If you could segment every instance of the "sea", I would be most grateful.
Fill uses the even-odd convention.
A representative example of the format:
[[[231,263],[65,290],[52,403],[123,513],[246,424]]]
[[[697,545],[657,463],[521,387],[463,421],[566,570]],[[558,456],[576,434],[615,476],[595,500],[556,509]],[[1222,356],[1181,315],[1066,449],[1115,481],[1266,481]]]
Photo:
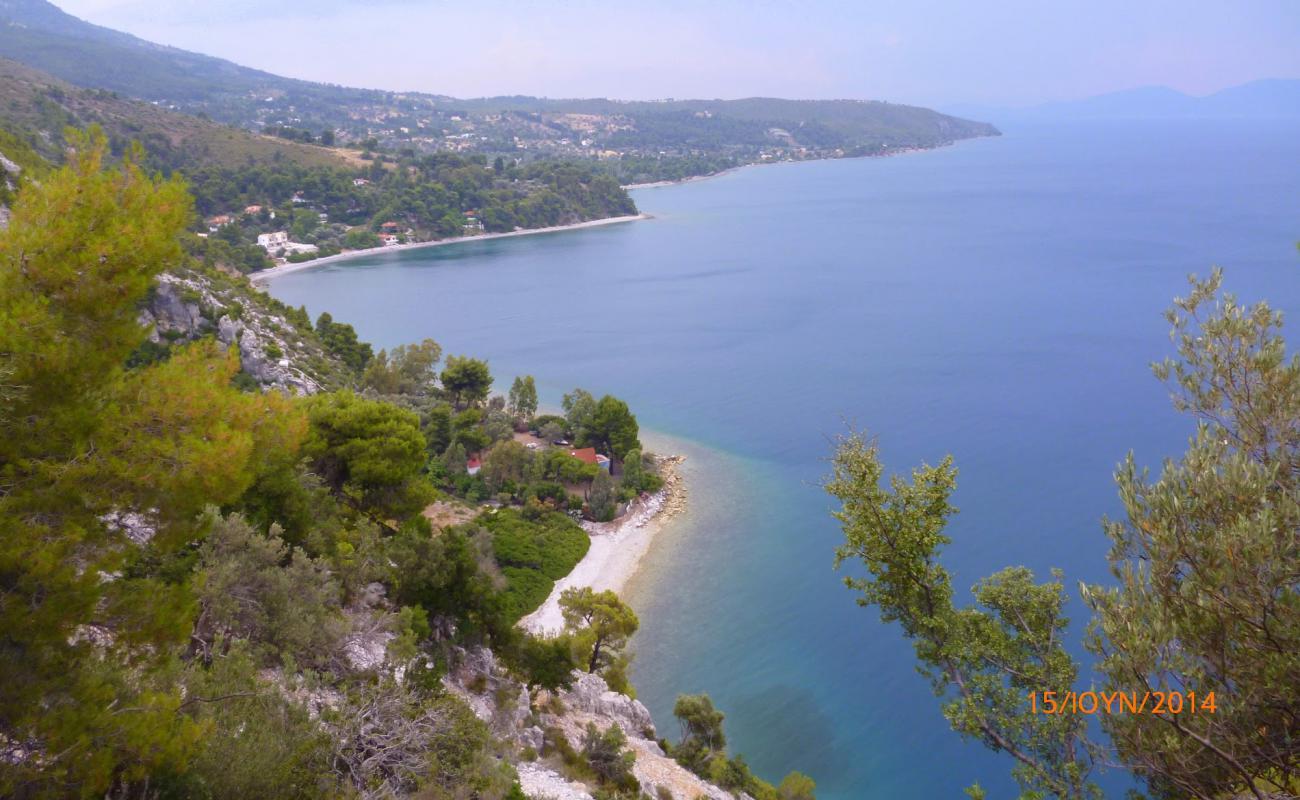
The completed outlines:
[[[282,276],[269,283],[274,297],[351,323],[378,348],[433,337],[450,353],[487,358],[500,392],[518,375],[533,374],[545,404],[578,387],[627,399],[655,450],[685,454],[689,512],[666,525],[626,592],[642,623],[635,640],[634,685],[668,739],[678,736],[671,712],[677,694],[707,692],[725,715],[729,748],[769,781],[795,769],[815,778],[821,800],[952,798],[976,781],[994,797],[1014,796],[1011,760],[951,732],[905,638],[842,584],[855,566],[832,567],[841,534],[822,486],[836,438],[854,428],[874,435],[891,472],[953,456],[959,471],[950,543],[942,555],[961,603],[978,579],[1008,565],[1026,565],[1044,579],[1058,567],[1070,592],[1071,644],[1082,660],[1081,686],[1094,678],[1081,643],[1088,613],[1077,601],[1077,584],[1108,582],[1103,518],[1121,514],[1112,473],[1128,453],[1154,471],[1184,449],[1194,424],[1174,411],[1149,365],[1174,354],[1163,312],[1187,287],[1187,276],[1223,267],[1226,286],[1246,302],[1265,300],[1295,320],[1300,303],[1300,123],[1178,120],[1008,125],[1003,135],[895,157],[776,164],[747,168],[709,179],[633,192],[650,219],[596,228],[367,256]],[[1108,796],[1121,797],[1132,779],[1114,770],[1099,776]]]

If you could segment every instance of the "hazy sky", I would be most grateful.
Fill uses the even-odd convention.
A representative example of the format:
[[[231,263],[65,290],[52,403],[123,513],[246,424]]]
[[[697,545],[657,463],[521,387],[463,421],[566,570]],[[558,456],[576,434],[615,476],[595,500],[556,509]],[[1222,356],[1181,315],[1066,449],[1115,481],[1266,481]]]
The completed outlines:
[[[1159,83],[1199,95],[1260,77],[1300,77],[1300,0],[757,0],[602,0],[497,0],[493,2],[418,0],[54,0],[71,14],[153,40],[290,76],[356,86],[422,90],[460,96],[526,94],[556,97],[605,96],[622,98],[779,96],[812,98],[851,97],[937,105],[952,103],[1028,104]]]

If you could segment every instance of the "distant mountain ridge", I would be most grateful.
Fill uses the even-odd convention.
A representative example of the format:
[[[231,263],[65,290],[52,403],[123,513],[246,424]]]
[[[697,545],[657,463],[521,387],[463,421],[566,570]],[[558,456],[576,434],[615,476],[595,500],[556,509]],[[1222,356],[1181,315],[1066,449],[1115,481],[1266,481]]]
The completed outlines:
[[[1165,86],[1138,87],[1072,101],[1060,101],[1027,108],[1001,108],[981,106],[956,106],[957,113],[974,114],[1001,121],[1164,119],[1300,119],[1300,79],[1260,79],[1202,96],[1191,95]]]
[[[229,61],[150,42],[126,33],[93,24],[72,16],[45,0],[0,0],[0,55],[40,69],[77,85],[139,95],[137,69],[151,66],[159,71],[153,77],[163,94],[200,97],[247,90],[258,86],[287,88],[292,85],[306,83],[241,66]],[[132,56],[126,64],[103,59],[110,54],[121,57],[124,52]],[[215,77],[227,81],[226,85],[212,85]]]

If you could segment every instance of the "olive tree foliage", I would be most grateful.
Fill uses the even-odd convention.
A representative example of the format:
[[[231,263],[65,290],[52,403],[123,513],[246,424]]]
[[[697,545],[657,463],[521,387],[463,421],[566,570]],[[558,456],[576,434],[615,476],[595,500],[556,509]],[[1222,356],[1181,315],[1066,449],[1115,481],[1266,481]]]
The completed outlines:
[[[390,353],[383,349],[368,362],[362,375],[362,385],[382,395],[395,395],[399,394],[421,396],[426,395],[433,391],[437,377],[436,366],[441,357],[441,347],[435,340],[426,338],[419,344],[399,345]]]
[[[196,583],[200,611],[191,640],[206,662],[214,658],[213,646],[243,640],[270,665],[279,663],[287,656],[304,665],[325,670],[342,661],[339,650],[347,627],[341,611],[342,588],[323,560],[309,558],[301,549],[286,546],[275,524],[265,536],[253,530],[239,515],[222,516],[210,508],[205,518],[210,530],[201,548]]]
[[[617,723],[612,723],[605,731],[600,731],[594,723],[587,723],[582,743],[582,753],[591,769],[601,783],[614,785],[634,792],[639,786],[632,774],[632,769],[636,759],[635,753],[626,747],[627,737]]]
[[[448,800],[455,798],[499,798],[506,797],[514,780],[509,765],[490,756],[491,735],[486,725],[477,719],[467,705],[449,693],[429,698],[408,680],[400,682],[385,677],[378,684],[362,684],[350,691],[337,708],[322,713],[323,723],[334,743],[333,764],[358,798],[373,799],[414,796]]]
[[[482,464],[483,477],[492,491],[500,491],[508,484],[518,484],[526,480],[530,470],[534,455],[521,443],[512,440],[501,443],[489,451]]]
[[[612,520],[617,512],[617,500],[614,483],[608,474],[602,470],[598,470],[592,482],[588,497],[588,505],[591,518],[596,521],[605,522]]]
[[[260,666],[242,644],[234,644],[223,656],[206,665],[194,660],[186,670],[187,713],[205,727],[205,735],[184,772],[155,772],[139,793],[123,792],[117,796],[172,798],[276,798],[280,800],[311,800],[339,795],[339,781],[332,762],[333,741],[306,705],[290,700],[283,687]],[[156,795],[146,792],[156,786]]]
[[[530,375],[516,377],[509,392],[508,403],[508,409],[515,418],[522,420],[529,420],[536,414],[538,406],[537,392],[534,377]]]
[[[1033,714],[1027,696],[1032,691],[1073,689],[1078,668],[1061,641],[1068,621],[1061,612],[1066,599],[1060,580],[1038,585],[1026,568],[1009,568],[979,582],[973,589],[976,606],[956,607],[949,572],[938,562],[941,549],[951,541],[943,530],[956,510],[949,501],[957,476],[951,458],[914,470],[909,479],[894,475],[887,484],[876,444],[856,432],[841,439],[833,461],[833,476],[825,488],[842,503],[835,515],[842,525],[846,541],[836,552],[837,566],[849,559],[862,562],[867,576],[845,578],[846,586],[860,593],[859,605],[879,607],[882,621],[898,623],[913,645],[922,671],[943,703],[943,713],[955,730],[1017,760],[1014,774],[1025,797],[1098,798],[1101,792],[1089,779],[1094,767],[1095,749],[1088,741],[1083,716]]]
[[[577,388],[562,397],[562,408],[565,413],[565,421],[575,444],[585,445],[590,435],[596,410],[596,400],[591,393],[581,388]]]
[[[1172,387],[1174,407],[1195,417],[1199,425],[1182,459],[1167,461],[1154,482],[1128,457],[1115,475],[1126,518],[1105,523],[1115,587],[1089,587],[1085,596],[1095,613],[1090,646],[1100,656],[1106,689],[1126,692],[1177,691],[1215,694],[1215,713],[1107,716],[1101,720],[1122,761],[1146,781],[1153,794],[1167,798],[1267,797],[1300,790],[1300,360],[1286,354],[1281,315],[1262,303],[1248,308],[1221,291],[1222,275],[1217,269],[1207,280],[1191,279],[1191,291],[1167,313],[1178,357],[1156,365],[1154,373]]]

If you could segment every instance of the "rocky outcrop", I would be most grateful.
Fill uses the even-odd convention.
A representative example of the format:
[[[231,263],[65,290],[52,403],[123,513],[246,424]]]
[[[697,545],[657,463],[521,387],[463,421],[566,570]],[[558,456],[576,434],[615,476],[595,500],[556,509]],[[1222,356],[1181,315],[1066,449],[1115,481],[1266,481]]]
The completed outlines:
[[[0,184],[6,191],[0,193],[0,230],[6,229],[12,216],[10,211],[3,201],[5,197],[17,189],[22,168],[18,164],[6,157],[4,153],[0,152]]]
[[[548,729],[563,736],[576,751],[581,749],[588,724],[603,730],[616,725],[627,735],[627,747],[636,755],[633,771],[644,793],[652,797],[672,797],[678,800],[744,800],[698,777],[666,755],[657,742],[653,719],[643,703],[611,690],[600,675],[575,672],[572,688],[552,696],[544,691],[535,696],[504,672],[489,649],[480,648],[456,652],[449,673],[442,679],[445,687],[464,701],[502,739],[518,747],[517,769],[523,794],[535,799],[590,800],[596,789],[566,777],[561,759],[547,748],[546,733]]]
[[[581,673],[574,682],[572,688],[559,697],[563,705],[572,711],[588,714],[618,725],[628,735],[653,741],[656,737],[654,722],[647,708],[638,701],[611,690],[601,676],[591,673]]]
[[[713,800],[737,800],[731,793],[705,781],[679,764],[665,753],[656,740],[655,727],[649,711],[640,702],[610,690],[604,680],[598,675],[583,673],[576,676],[572,689],[559,695],[559,706],[564,709],[563,713],[544,713],[539,716],[543,727],[559,729],[574,748],[580,748],[588,726],[595,725],[600,731],[617,724],[627,736],[627,747],[636,755],[632,773],[650,797],[670,796],[679,800],[696,800],[701,797]]]
[[[553,770],[532,762],[523,762],[517,765],[520,786],[526,797],[533,798],[546,798],[550,800],[593,800],[593,797],[584,785],[569,780]]]
[[[8,158],[2,153],[0,153],[0,171],[16,177],[22,172],[21,167],[16,163]]]
[[[401,666],[388,663],[387,646],[397,635],[393,632],[392,617],[383,584],[373,581],[359,591],[351,606],[343,612],[348,625],[341,644],[342,655],[349,668],[357,672],[373,672],[389,667],[397,671]]]
[[[526,687],[509,676],[498,664],[493,653],[487,648],[477,647],[467,650],[455,650],[448,673],[443,679],[443,686],[462,699],[481,720],[488,724],[495,734],[524,748],[529,747],[540,751],[544,734],[542,729],[531,723],[532,696]]]
[[[251,289],[237,285],[221,288],[199,274],[180,275],[164,273],[141,313],[141,322],[152,329],[148,338],[158,346],[212,335],[225,346],[237,346],[243,371],[260,385],[296,394],[311,394],[322,390],[325,376],[308,372],[306,365],[328,363],[332,360],[311,337],[298,330],[285,317],[267,309]]]

